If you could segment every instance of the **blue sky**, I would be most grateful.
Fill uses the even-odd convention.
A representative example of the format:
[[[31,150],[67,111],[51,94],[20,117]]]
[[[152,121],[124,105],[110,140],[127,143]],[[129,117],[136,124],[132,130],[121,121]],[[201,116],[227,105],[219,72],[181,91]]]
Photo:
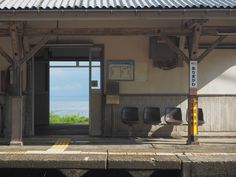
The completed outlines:
[[[51,68],[50,71],[50,98],[54,100],[55,99],[79,99],[88,100],[88,82],[89,78],[88,73],[88,68]]]

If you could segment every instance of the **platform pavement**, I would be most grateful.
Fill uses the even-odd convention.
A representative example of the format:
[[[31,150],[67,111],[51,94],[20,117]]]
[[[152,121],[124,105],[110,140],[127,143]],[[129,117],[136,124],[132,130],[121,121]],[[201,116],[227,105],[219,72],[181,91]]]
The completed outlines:
[[[6,140],[2,139],[0,147],[0,168],[46,168],[69,169],[114,169],[139,170],[148,170],[153,171],[161,169],[162,170],[180,170],[183,177],[191,176],[195,177],[226,176],[236,177],[236,138],[229,138],[219,139],[213,138],[200,138],[200,145],[186,145],[186,138],[173,139],[159,138],[160,139],[148,138],[97,138],[81,136],[60,136],[58,137],[37,137],[24,139],[24,146],[9,146],[5,144]]]

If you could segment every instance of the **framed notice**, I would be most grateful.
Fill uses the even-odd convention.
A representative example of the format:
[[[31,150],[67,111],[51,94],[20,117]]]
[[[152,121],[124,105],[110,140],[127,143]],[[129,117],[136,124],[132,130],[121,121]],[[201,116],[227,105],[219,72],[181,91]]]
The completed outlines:
[[[124,81],[133,81],[134,79],[134,61],[132,60],[109,60],[108,63],[108,72],[109,80]]]

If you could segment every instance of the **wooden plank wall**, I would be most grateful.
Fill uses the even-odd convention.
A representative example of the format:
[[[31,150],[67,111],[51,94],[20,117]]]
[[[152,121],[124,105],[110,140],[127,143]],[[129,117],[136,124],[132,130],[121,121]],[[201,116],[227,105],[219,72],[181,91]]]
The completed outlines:
[[[5,132],[4,128],[6,125],[4,118],[6,115],[6,103],[5,96],[0,94],[0,136],[3,136],[4,134],[4,130]]]
[[[102,132],[102,125],[101,108],[101,91],[99,90],[92,90],[92,92],[90,98],[90,117],[89,130],[89,134],[92,136],[101,136]]]
[[[187,130],[186,114],[187,106],[187,95],[179,95],[175,96],[169,95],[164,96],[156,95],[124,95],[120,97],[120,105],[113,105],[114,112],[113,117],[113,129],[112,131],[114,136],[128,136],[128,126],[121,122],[121,111],[124,106],[133,106],[139,108],[139,119],[138,123],[133,126],[133,135],[138,136],[158,136],[181,135],[186,134]],[[236,96],[199,96],[199,107],[203,108],[204,116],[206,123],[202,126],[198,128],[200,132],[209,132],[236,132],[236,111],[235,107],[236,103]],[[164,123],[164,115],[165,107],[180,107],[182,111],[183,125],[179,126],[163,125],[148,125],[143,123],[143,111],[144,107],[160,107],[162,119]],[[105,126],[110,126],[111,122],[111,109],[110,105],[106,105],[105,118]],[[109,134],[109,129],[110,128],[106,127],[106,134]]]

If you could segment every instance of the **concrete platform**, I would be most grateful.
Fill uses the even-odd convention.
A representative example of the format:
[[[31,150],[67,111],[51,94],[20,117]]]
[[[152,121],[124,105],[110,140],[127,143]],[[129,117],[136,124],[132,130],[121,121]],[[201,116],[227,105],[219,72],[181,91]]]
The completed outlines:
[[[200,145],[186,145],[186,138],[176,139],[170,139],[136,138],[129,139],[115,138],[95,138],[84,136],[46,136],[44,137],[37,137],[24,139],[24,146],[15,146],[3,145],[7,142],[5,139],[1,139],[0,154],[0,168],[28,168],[73,169],[124,169],[132,171],[133,170],[180,170],[183,177],[194,176],[198,177],[203,176],[236,176],[236,138],[220,139],[200,139]]]

